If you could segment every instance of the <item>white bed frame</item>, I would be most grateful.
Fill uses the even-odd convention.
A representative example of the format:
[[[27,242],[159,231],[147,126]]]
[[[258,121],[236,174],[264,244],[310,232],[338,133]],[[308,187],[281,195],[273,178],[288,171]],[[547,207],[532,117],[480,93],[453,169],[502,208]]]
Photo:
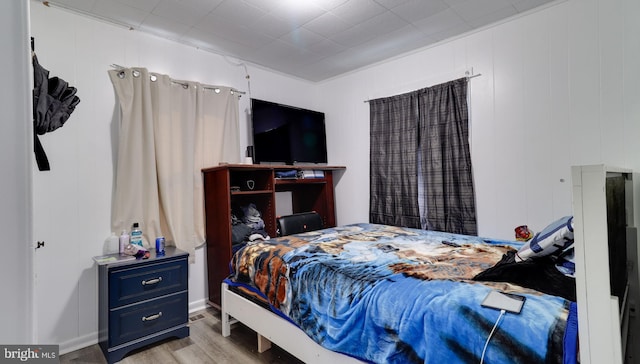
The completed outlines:
[[[627,337],[633,338],[639,324],[632,314],[638,301],[638,257],[636,231],[633,219],[633,175],[630,170],[599,165],[572,167],[574,224],[576,259],[576,284],[579,322],[580,360],[582,364],[621,363],[634,355],[626,347]],[[271,312],[233,292],[223,282],[222,287],[222,335],[226,337],[231,334],[231,326],[237,320],[258,333],[258,351],[262,352],[270,348],[272,342],[306,363],[360,363],[356,359],[326,349],[317,344],[294,325]],[[628,256],[630,269],[628,293],[621,314],[617,298],[611,296],[609,280],[605,180],[607,173],[621,173],[627,177],[627,244],[629,248]]]
[[[304,362],[311,364],[324,364],[329,363],[333,364],[362,363],[351,357],[328,350],[316,343],[304,333],[301,329],[270,311],[231,291],[226,283],[222,283],[221,311],[222,315],[222,334],[225,338],[230,335],[234,319],[246,325],[258,334],[258,351],[263,352],[269,349],[272,342]]]
[[[638,320],[633,317],[639,297],[638,280],[638,270],[637,231],[634,222],[633,174],[631,170],[602,165],[572,166],[573,202],[577,300],[578,306],[580,349],[581,363],[620,363],[632,361],[634,347],[627,348],[627,341],[634,339],[634,334],[638,332]],[[629,279],[626,294],[620,311],[617,297],[611,296],[609,276],[605,182],[607,174],[620,174],[626,177],[627,254]]]

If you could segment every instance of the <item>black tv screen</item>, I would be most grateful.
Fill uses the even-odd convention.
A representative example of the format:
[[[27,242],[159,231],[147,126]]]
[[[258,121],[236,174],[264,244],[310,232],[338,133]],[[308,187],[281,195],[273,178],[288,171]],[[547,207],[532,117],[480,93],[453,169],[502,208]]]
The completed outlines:
[[[325,120],[324,113],[301,108],[294,107],[257,99],[251,99],[251,112],[253,132],[254,156],[254,163],[309,164],[327,164]]]

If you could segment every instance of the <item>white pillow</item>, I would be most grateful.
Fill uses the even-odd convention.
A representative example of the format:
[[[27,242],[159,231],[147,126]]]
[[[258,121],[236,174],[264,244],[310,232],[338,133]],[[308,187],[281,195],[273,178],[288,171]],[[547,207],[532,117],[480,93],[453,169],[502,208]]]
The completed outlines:
[[[520,262],[532,258],[547,256],[564,250],[573,244],[574,239],[573,230],[573,216],[565,216],[555,221],[546,227],[518,250],[515,257],[515,262]]]

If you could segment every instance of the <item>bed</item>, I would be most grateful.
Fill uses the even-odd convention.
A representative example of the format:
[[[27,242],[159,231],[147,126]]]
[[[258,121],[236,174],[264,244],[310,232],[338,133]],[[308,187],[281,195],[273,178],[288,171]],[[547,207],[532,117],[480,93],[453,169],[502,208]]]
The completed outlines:
[[[606,320],[607,333],[594,331],[590,322],[581,325],[578,333],[578,316],[592,317],[596,311],[585,312],[595,288],[590,285],[588,295],[580,272],[593,265],[603,266],[602,259],[585,258],[585,254],[603,254],[602,249],[593,252],[578,247],[598,224],[603,202],[581,197],[581,202],[574,201],[576,240],[576,289],[572,298],[506,281],[477,280],[478,276],[495,267],[507,256],[522,249],[524,243],[372,224],[353,224],[253,243],[239,249],[230,264],[232,273],[222,286],[222,334],[227,337],[236,319],[259,333],[259,350],[265,350],[273,342],[307,363],[377,362],[392,363],[485,362],[489,363],[538,362],[574,363],[582,353],[581,362],[616,362],[624,354],[614,351],[621,342],[619,331],[611,338],[611,332],[620,326],[616,309],[623,311],[609,293],[597,292],[606,297],[606,317],[594,322],[603,331],[602,321]],[[520,313],[512,313],[481,306],[489,291],[497,291],[526,297]],[[603,165],[599,172],[575,182],[581,171],[574,169],[574,200],[578,190],[592,192],[606,172]],[[606,335],[606,349],[587,350],[600,335]],[[578,350],[578,334],[584,339]],[[580,302],[588,302],[582,307],[573,301]]]

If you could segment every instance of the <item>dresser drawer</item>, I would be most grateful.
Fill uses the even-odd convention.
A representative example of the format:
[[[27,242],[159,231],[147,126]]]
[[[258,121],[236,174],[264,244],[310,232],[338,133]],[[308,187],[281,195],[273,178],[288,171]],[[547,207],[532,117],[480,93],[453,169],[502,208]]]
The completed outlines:
[[[109,308],[114,308],[133,303],[177,292],[188,290],[188,271],[187,258],[158,263],[141,265],[133,267],[121,267],[110,270],[109,275]]]
[[[158,298],[132,305],[112,310],[109,315],[109,346],[112,347],[152,334],[180,325],[184,325],[188,320],[188,291]]]

